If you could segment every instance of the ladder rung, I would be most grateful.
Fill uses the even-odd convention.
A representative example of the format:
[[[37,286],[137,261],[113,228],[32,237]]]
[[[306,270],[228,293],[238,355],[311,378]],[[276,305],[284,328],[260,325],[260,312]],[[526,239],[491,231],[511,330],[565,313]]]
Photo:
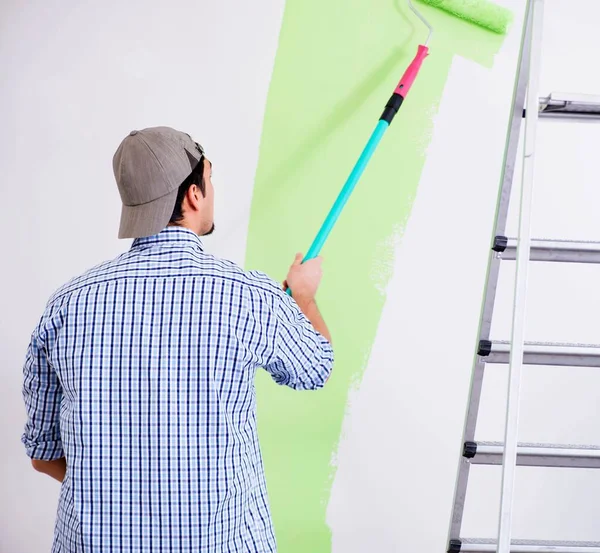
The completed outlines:
[[[512,553],[600,553],[600,542],[551,541],[531,540],[512,540],[510,551]],[[447,553],[469,552],[474,553],[496,553],[496,540],[474,539],[464,539],[462,540],[451,540]]]
[[[593,119],[600,118],[600,96],[581,94],[557,93],[551,93],[550,95],[539,99],[539,113],[540,117],[557,117],[569,119]]]
[[[563,240],[533,239],[531,242],[531,249],[530,258],[532,261],[555,262],[582,263],[600,263],[600,242],[592,241],[573,241]],[[505,260],[516,260],[517,239],[499,236],[495,238],[493,249],[501,254],[501,258]]]
[[[517,450],[517,465],[522,466],[580,468],[600,468],[600,446],[519,443]],[[463,454],[472,464],[489,465],[501,465],[503,461],[504,444],[500,442],[468,442],[464,444]]]
[[[580,367],[600,367],[600,345],[565,344],[559,343],[525,342],[523,359],[525,364],[532,365],[567,366]],[[478,354],[484,358],[485,363],[509,363],[510,349],[510,343],[506,341],[498,341],[480,340]]]

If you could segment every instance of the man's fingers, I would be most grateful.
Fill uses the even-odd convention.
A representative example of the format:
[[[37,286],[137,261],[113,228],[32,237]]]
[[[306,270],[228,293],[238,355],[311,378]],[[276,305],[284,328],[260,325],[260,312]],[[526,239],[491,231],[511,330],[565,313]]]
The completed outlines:
[[[293,265],[293,266],[297,266],[302,264],[303,254],[301,253],[297,253],[294,260]]]
[[[316,257],[307,261],[306,263],[310,263],[311,265],[320,267],[322,264],[323,260],[322,256],[317,256],[319,257]]]
[[[307,260],[304,264],[309,266],[321,268],[323,261],[323,256],[317,256],[317,257]],[[301,253],[297,253],[293,262],[291,268],[298,267],[303,264],[303,254]]]

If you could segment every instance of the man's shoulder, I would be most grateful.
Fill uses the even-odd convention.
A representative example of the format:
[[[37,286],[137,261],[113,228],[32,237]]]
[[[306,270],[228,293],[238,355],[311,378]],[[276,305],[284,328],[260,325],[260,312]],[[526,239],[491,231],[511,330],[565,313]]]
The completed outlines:
[[[112,276],[116,276],[119,267],[126,253],[124,253],[111,260],[106,260],[92,267],[81,274],[72,278],[56,290],[51,296],[48,302],[48,307],[61,303],[74,292],[105,280]]]
[[[279,284],[265,273],[257,270],[245,270],[232,261],[211,255],[205,254],[207,261],[215,266],[215,276],[219,276],[225,279],[230,279],[235,281],[244,287],[248,287],[255,290],[270,294],[276,295],[281,292],[281,288]]]
[[[184,269],[180,267],[168,272],[168,276],[204,279],[208,277],[226,280],[235,283],[243,288],[262,293],[268,296],[275,296],[282,293],[280,285],[264,272],[253,270],[245,270],[232,261],[202,252],[201,256],[196,256],[191,267],[188,263]],[[140,269],[133,266],[137,264],[131,257],[131,252],[126,252],[113,259],[102,262],[94,266],[83,273],[71,279],[53,293],[48,302],[48,308],[64,303],[73,293],[107,281],[127,277],[141,277]],[[148,275],[148,268],[145,264],[143,273]],[[165,278],[165,272],[159,275]]]

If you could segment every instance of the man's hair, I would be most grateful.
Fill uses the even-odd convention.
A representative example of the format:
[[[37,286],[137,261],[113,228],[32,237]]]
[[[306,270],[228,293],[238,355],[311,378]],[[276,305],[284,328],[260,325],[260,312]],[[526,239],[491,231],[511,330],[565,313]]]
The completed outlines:
[[[194,184],[199,187],[203,197],[206,195],[206,186],[204,178],[204,169],[205,159],[203,155],[196,166],[188,177],[183,182],[179,187],[176,201],[173,213],[169,222],[172,224],[179,224],[183,219],[183,201],[190,187]]]

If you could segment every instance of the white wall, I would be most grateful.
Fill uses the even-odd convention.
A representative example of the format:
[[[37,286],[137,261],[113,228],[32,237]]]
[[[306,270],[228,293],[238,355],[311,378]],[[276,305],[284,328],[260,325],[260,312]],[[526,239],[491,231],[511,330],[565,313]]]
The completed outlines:
[[[445,551],[446,541],[483,286],[504,144],[505,117],[508,112],[519,36],[510,34],[491,71],[456,58],[435,123],[433,137],[410,221],[396,251],[394,275],[388,287],[387,301],[366,373],[350,404],[338,456],[339,466],[327,515],[333,530],[333,552],[386,551]],[[600,123],[576,124],[541,121],[533,230],[535,237],[600,239],[600,188],[596,185]],[[520,440],[544,442],[600,444],[600,374],[596,369],[525,367]],[[519,468],[513,533],[517,538],[600,540],[597,499],[600,489],[600,473],[595,471]],[[598,316],[600,267],[540,264],[532,267],[526,339],[600,343]],[[541,92],[558,91],[600,94],[600,73],[595,69],[600,40],[596,24],[600,15],[600,5],[593,0],[546,0],[544,55]],[[472,468],[463,536],[494,537],[497,531],[500,467]],[[486,373],[477,439],[502,440],[507,366],[491,366]],[[492,338],[509,339],[514,263],[502,268]],[[519,190],[514,189],[508,234],[515,236]],[[522,15],[523,0],[503,1]]]
[[[29,336],[51,292],[71,277],[129,247],[129,243],[116,240],[120,203],[112,172],[111,158],[121,139],[134,128],[166,124],[187,131],[204,145],[214,165],[214,182],[217,189],[217,232],[210,240],[209,249],[238,262],[243,262],[247,224],[265,102],[285,0],[261,0],[250,2],[174,0],[169,2],[153,1],[51,2],[35,0],[5,2],[0,4],[0,64],[2,68],[0,162],[2,168],[0,220],[3,248],[0,276],[0,348],[4,378],[0,393],[0,553],[27,553],[49,551],[59,485],[30,468],[20,441],[25,416],[21,398],[21,369]]]

